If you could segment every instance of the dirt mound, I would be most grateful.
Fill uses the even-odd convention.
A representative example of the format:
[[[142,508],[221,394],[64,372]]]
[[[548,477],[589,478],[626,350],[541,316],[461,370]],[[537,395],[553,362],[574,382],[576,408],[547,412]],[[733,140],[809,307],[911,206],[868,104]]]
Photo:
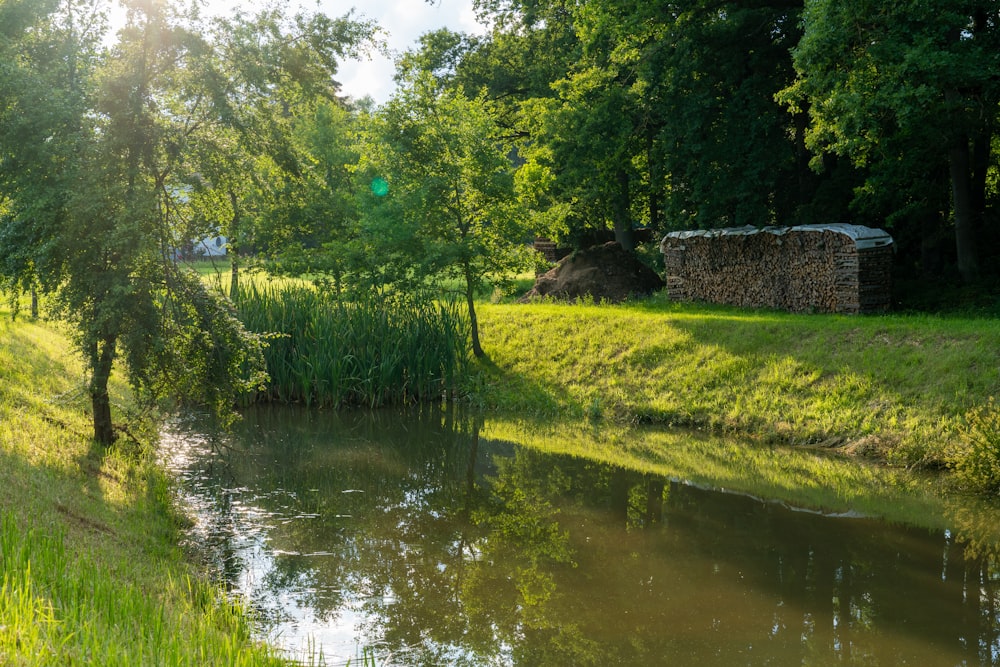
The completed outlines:
[[[565,258],[554,268],[537,278],[534,287],[519,300],[525,302],[544,296],[570,300],[589,295],[596,301],[620,302],[631,296],[648,294],[664,287],[664,282],[659,276],[616,242],[608,243],[577,251]]]

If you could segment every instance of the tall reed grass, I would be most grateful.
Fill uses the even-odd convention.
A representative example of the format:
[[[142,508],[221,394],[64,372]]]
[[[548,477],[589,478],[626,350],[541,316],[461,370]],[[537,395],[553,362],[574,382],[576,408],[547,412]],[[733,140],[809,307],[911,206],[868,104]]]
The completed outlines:
[[[314,288],[298,285],[261,285],[249,283],[237,293],[236,304],[245,327],[270,337],[265,356],[271,381],[258,399],[333,407],[359,406],[372,407],[434,399],[456,390],[467,361],[468,326],[458,307],[397,297],[340,300]]]

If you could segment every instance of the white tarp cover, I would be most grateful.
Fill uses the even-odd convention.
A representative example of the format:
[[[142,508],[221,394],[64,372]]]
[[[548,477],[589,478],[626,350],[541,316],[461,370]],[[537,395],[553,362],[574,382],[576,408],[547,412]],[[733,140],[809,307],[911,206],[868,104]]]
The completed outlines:
[[[761,233],[769,233],[780,236],[793,231],[811,232],[816,231],[820,232],[827,231],[843,234],[854,240],[857,248],[862,249],[886,246],[892,244],[893,240],[889,234],[882,230],[859,225],[840,223],[836,224],[804,225],[785,227],[772,226],[759,228],[750,225],[736,228],[725,228],[705,230],[691,230],[672,232],[668,233],[664,239],[686,239],[696,237],[717,237],[739,235],[751,235]]]

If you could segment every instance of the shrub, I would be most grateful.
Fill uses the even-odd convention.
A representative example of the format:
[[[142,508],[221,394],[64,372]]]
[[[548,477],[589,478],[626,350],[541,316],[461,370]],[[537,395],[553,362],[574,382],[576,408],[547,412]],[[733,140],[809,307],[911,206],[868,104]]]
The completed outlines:
[[[967,445],[952,458],[951,464],[960,483],[972,490],[984,493],[1000,494],[1000,414],[992,396],[987,403],[966,413],[964,421],[960,427],[960,434]]]

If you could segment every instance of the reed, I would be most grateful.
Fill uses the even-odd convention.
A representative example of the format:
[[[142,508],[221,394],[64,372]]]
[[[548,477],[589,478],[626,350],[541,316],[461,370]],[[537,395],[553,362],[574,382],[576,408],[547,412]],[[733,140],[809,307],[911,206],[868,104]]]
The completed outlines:
[[[291,284],[274,285],[247,283],[235,299],[242,320],[249,329],[270,338],[265,354],[271,381],[257,399],[335,408],[353,406],[374,407],[434,399],[455,391],[467,362],[467,324],[459,309],[446,304],[423,302],[399,296],[342,300],[307,286]]]

